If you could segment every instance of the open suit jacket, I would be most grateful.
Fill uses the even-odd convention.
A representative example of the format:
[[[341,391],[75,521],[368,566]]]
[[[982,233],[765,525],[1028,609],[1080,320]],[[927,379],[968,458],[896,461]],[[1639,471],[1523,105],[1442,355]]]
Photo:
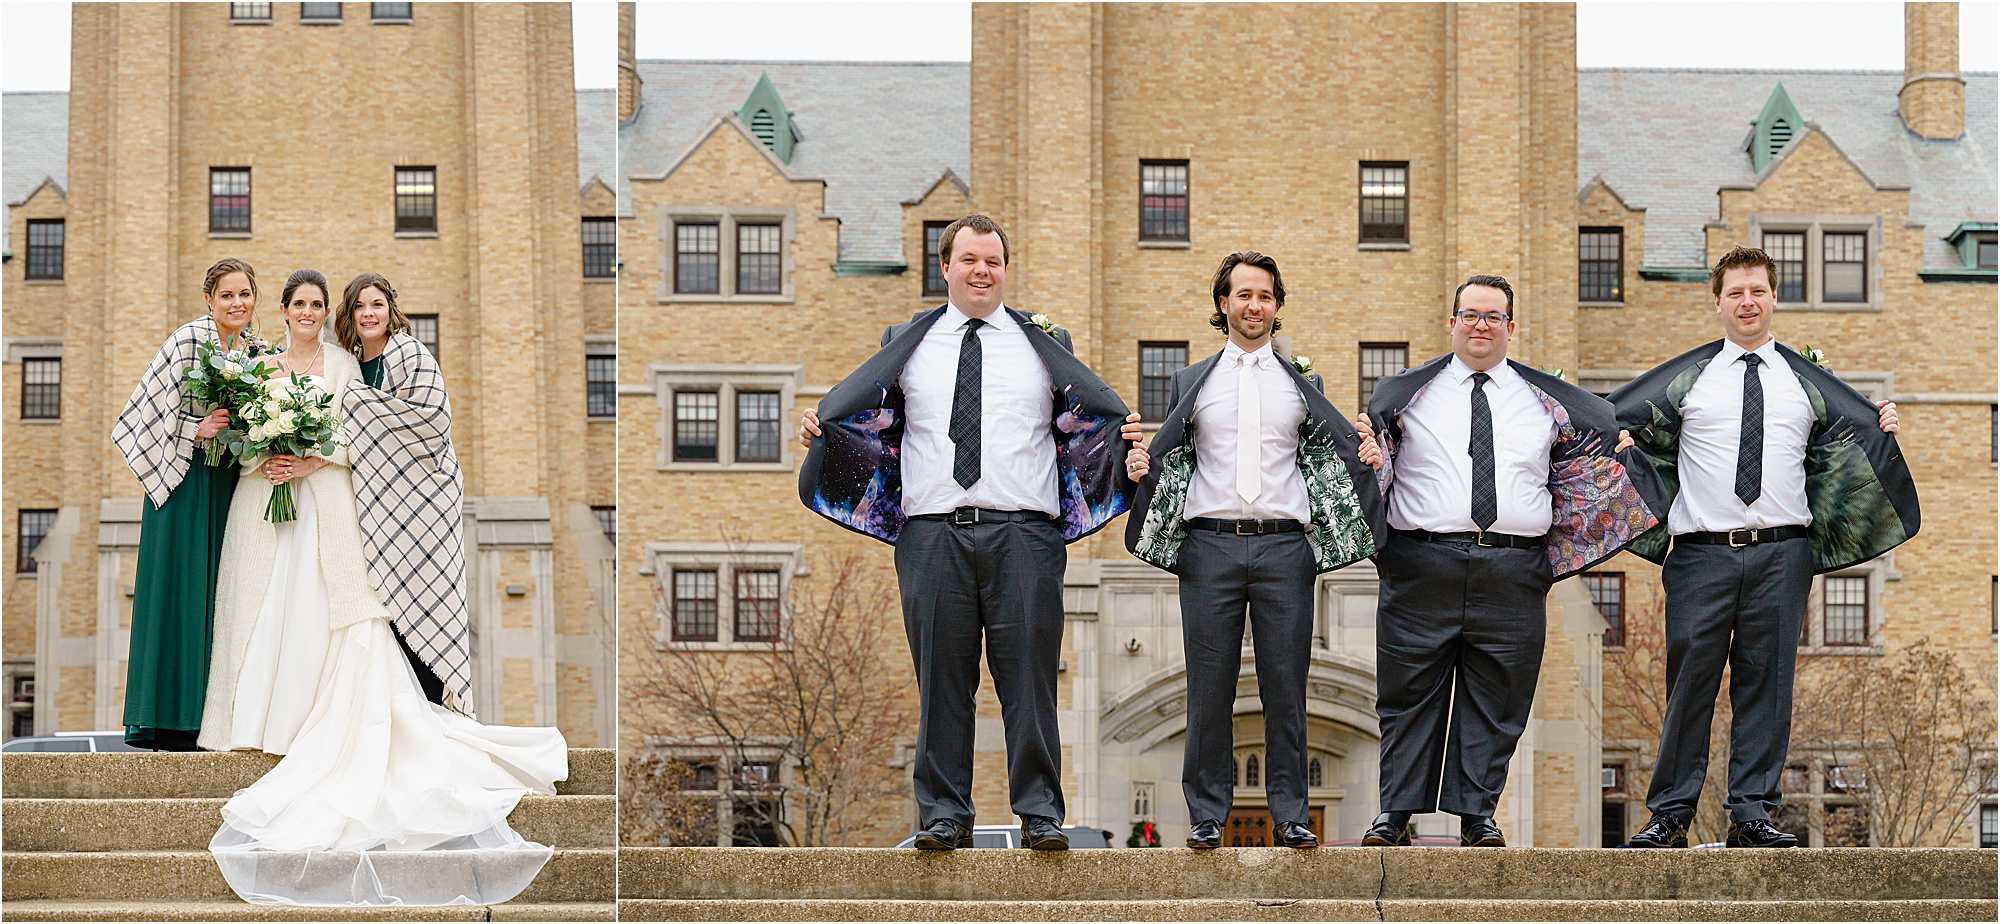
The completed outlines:
[[[1374,554],[1387,538],[1385,510],[1372,470],[1358,459],[1360,435],[1323,395],[1323,383],[1318,375],[1303,376],[1288,361],[1280,360],[1305,402],[1305,415],[1299,430],[1298,464],[1305,486],[1311,521],[1307,536],[1319,572],[1334,570]],[[1196,466],[1195,411],[1199,393],[1221,356],[1221,351],[1176,372],[1170,382],[1170,412],[1149,449],[1153,467],[1140,484],[1134,510],[1126,529],[1126,546],[1137,558],[1164,569],[1173,570],[1188,532],[1182,515]]]
[[[1917,534],[1920,523],[1918,496],[1896,437],[1879,429],[1879,408],[1848,384],[1781,344],[1776,345],[1808,397],[1814,417],[1805,453],[1806,494],[1812,518],[1808,538],[1815,574],[1843,569],[1878,556]],[[1665,492],[1663,512],[1669,510],[1679,488],[1678,461],[1683,403],[1699,376],[1720,351],[1723,341],[1716,340],[1669,360],[1612,393],[1619,426],[1626,428],[1659,475]],[[1642,535],[1631,546],[1633,552],[1655,563],[1664,562],[1671,538],[1663,516],[1661,524]]]
[[[1556,420],[1557,438],[1551,449],[1548,487],[1553,497],[1553,518],[1545,548],[1556,580],[1580,572],[1616,554],[1649,530],[1664,523],[1672,498],[1637,447],[1614,455],[1619,422],[1610,403],[1552,375],[1507,360]],[[1393,487],[1394,464],[1402,434],[1401,416],[1430,382],[1451,362],[1451,353],[1378,382],[1368,412],[1384,454],[1378,483],[1385,496]]]
[[[799,473],[800,498],[806,506],[843,527],[895,544],[906,518],[902,505],[901,443],[906,423],[900,375],[918,344],[947,309],[941,304],[885,331],[881,349],[835,387],[818,406],[822,435],[814,439]],[[1030,344],[1050,374],[1060,509],[1053,521],[1067,544],[1091,534],[1128,509],[1134,488],[1124,469],[1127,446],[1119,431],[1129,411],[1111,388],[1074,357],[1070,336],[1059,328],[1047,333],[1029,322],[1025,312],[1004,308],[1026,331]]]

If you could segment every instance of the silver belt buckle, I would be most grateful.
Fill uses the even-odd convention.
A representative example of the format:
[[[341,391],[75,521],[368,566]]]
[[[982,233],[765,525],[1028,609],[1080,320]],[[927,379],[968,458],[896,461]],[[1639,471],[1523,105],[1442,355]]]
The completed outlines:
[[[1234,525],[1235,533],[1240,536],[1245,535],[1255,535],[1259,534],[1258,523],[1255,519],[1237,519]],[[1247,532],[1244,528],[1246,524],[1250,527]]]
[[[980,508],[973,507],[957,508],[953,513],[952,522],[954,526],[977,525],[981,522],[980,517]],[[969,510],[970,518],[966,516]]]
[[[1740,548],[1756,543],[1756,529],[1731,529],[1727,535],[1728,544],[1732,548]],[[1745,540],[1740,543],[1736,542],[1738,533],[1746,534]]]

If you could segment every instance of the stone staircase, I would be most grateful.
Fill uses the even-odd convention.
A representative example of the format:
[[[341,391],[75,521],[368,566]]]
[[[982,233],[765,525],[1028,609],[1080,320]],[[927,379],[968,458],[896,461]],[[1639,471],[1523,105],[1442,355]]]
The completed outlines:
[[[127,752],[66,754],[16,753],[0,756],[0,897],[8,921],[151,920],[155,921],[338,920],[369,921],[534,921],[611,920],[615,918],[615,753],[609,749],[570,749],[570,779],[558,785],[557,796],[526,796],[508,820],[523,837],[555,848],[554,855],[531,886],[512,902],[493,906],[326,908],[251,905],[234,896],[206,848],[220,821],[219,809],[233,792],[252,783],[278,761],[276,756],[250,752],[162,754]]]
[[[1619,850],[1595,849],[1324,848],[1307,852],[1274,848],[1080,850],[1047,854],[1024,850],[966,850],[935,854],[893,849],[623,848],[620,852],[620,920],[955,920],[1018,921],[1583,920],[1995,920],[2000,913],[1996,895],[1996,851],[1968,849]]]

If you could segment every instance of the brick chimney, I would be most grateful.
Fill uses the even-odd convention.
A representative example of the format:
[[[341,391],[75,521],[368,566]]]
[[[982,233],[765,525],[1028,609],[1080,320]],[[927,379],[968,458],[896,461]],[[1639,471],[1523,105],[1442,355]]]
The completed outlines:
[[[1905,2],[1905,78],[1899,97],[1899,110],[1907,127],[1928,140],[1951,140],[1963,135],[1965,119],[1965,88],[1959,68],[1958,43],[1958,4],[1954,2]]]
[[[642,82],[636,68],[635,45],[635,3],[621,1],[618,5],[618,60],[617,113],[621,123],[631,118],[639,105]]]

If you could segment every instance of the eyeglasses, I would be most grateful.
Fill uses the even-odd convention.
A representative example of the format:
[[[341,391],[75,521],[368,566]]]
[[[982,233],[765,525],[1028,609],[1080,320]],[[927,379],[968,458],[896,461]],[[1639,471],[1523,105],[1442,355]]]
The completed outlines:
[[[1460,322],[1472,327],[1482,320],[1489,328],[1496,328],[1503,325],[1511,320],[1510,315],[1499,313],[1479,313],[1467,310],[1458,312],[1453,316]]]

